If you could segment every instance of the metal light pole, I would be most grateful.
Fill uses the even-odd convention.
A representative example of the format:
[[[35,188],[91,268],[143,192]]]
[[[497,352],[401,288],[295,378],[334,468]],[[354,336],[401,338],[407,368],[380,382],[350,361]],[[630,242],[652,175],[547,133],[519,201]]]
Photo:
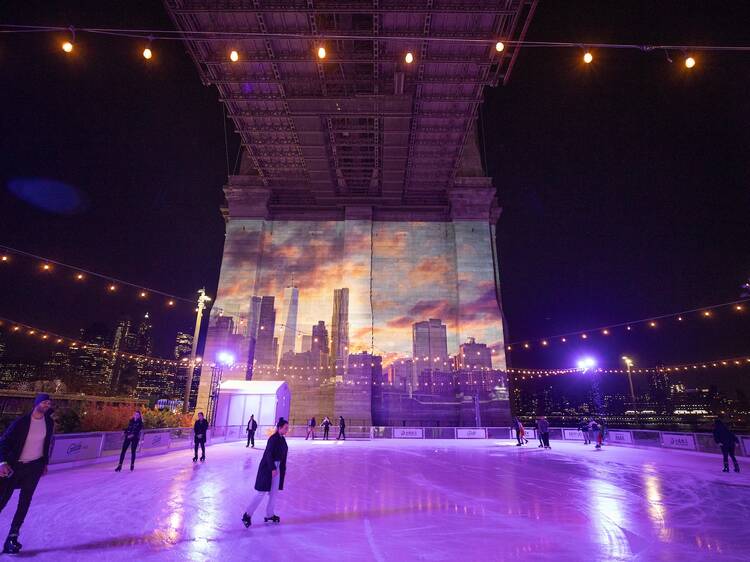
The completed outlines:
[[[633,360],[626,356],[623,356],[622,359],[626,365],[628,378],[631,398],[634,405],[636,400],[635,397],[633,383],[631,373],[631,369],[634,364]]]
[[[196,312],[196,320],[194,334],[192,344],[190,359],[188,363],[184,401],[183,412],[188,414],[189,408],[190,396],[194,370],[195,368],[197,348],[201,325],[203,311],[207,303],[211,301],[211,298],[207,296],[204,287],[198,291],[198,296]]]

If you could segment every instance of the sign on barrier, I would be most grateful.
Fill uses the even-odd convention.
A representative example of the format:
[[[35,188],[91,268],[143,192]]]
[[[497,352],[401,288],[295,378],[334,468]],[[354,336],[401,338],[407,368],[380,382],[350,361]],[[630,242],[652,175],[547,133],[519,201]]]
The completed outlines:
[[[577,429],[563,429],[563,440],[584,440],[584,437],[581,431]]]
[[[527,439],[535,439],[537,438],[536,429],[524,428],[524,437]]]
[[[696,444],[693,434],[675,433],[661,433],[661,438],[662,446],[670,448],[675,448],[691,450],[696,450]]]
[[[171,441],[169,431],[162,432],[146,433],[142,439],[141,446],[142,449],[150,449],[165,448],[169,447]]]
[[[486,429],[482,428],[456,428],[456,439],[487,439]]]
[[[393,438],[407,438],[424,439],[424,430],[421,428],[393,428]]]
[[[50,460],[51,464],[77,461],[97,458],[102,441],[102,435],[94,435],[90,436],[73,436],[71,437],[59,436],[54,437],[54,444]]]
[[[616,431],[608,430],[606,434],[607,440],[613,443],[632,444],[633,442],[632,433],[629,431]]]

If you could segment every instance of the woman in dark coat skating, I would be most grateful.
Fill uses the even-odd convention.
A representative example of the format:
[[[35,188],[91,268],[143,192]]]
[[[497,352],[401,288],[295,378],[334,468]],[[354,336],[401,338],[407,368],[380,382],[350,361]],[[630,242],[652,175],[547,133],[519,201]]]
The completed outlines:
[[[127,427],[124,431],[125,437],[122,447],[121,453],[118,464],[115,470],[117,472],[121,471],[127,449],[130,447],[131,451],[131,459],[130,470],[133,471],[136,454],[136,449],[140,439],[140,433],[143,428],[143,424],[140,412],[139,411],[135,411],[132,418],[130,419]]]
[[[739,440],[735,434],[727,426],[719,416],[715,421],[715,428],[713,434],[715,442],[720,445],[723,456],[723,463],[724,465],[723,472],[729,472],[728,460],[731,458],[733,462],[735,472],[740,472],[740,468],[735,455],[735,447]]]
[[[251,517],[267,494],[268,500],[264,522],[280,523],[280,519],[274,512],[276,494],[283,489],[286,467],[286,463],[288,448],[284,436],[288,432],[289,426],[287,419],[280,418],[276,426],[276,432],[268,439],[264,453],[258,468],[255,486],[256,493],[242,517],[245,527],[249,527],[251,523]]]

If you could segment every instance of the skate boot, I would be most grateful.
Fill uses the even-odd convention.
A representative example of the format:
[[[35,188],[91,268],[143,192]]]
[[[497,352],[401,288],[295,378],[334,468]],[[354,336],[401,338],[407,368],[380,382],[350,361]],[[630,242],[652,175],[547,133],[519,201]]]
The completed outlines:
[[[122,468],[122,465],[118,465],[115,470],[115,472],[120,472]]]
[[[194,462],[194,463],[198,461],[198,457],[196,456],[197,457],[193,457],[192,462]]]
[[[264,522],[280,523],[280,518],[276,515],[274,515],[270,517],[264,517]]]
[[[201,462],[205,462],[205,458],[203,455],[200,459]]]
[[[131,472],[134,471],[134,464],[131,464],[130,469]]]
[[[734,472],[738,473],[740,472],[740,468],[738,464],[737,463],[734,467]]]
[[[242,517],[242,521],[245,527],[248,528],[251,526],[251,516],[246,513],[248,512],[244,512]]]
[[[16,535],[9,535],[6,539],[3,548],[3,553],[13,554],[17,554],[21,550],[22,546],[17,540],[18,536]]]
[[[728,464],[725,464],[723,468],[722,472],[729,472],[729,469]]]

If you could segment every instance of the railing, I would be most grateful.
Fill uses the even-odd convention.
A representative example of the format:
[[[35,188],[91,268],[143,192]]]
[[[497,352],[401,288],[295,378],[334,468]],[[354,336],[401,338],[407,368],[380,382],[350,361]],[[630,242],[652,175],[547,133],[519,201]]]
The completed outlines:
[[[54,436],[50,462],[53,467],[63,468],[112,460],[119,456],[124,438],[123,431],[72,434],[58,434]],[[403,427],[351,425],[346,428],[346,439],[486,439],[505,440],[516,439],[515,431],[508,427]],[[612,429],[605,432],[605,444],[610,445],[674,449],[720,454],[720,447],[714,443],[712,434],[698,433],[664,432],[653,430]],[[176,450],[192,449],[194,441],[192,428],[144,429],[138,447],[138,456],[157,455]],[[209,428],[206,445],[247,440],[246,425]],[[551,440],[583,441],[583,435],[577,428],[553,428],[549,430]],[[750,435],[738,435],[740,442],[737,453],[743,456],[750,456]],[[289,437],[305,438],[307,432],[307,426],[296,425],[290,428]],[[264,440],[275,430],[274,426],[259,426],[255,435],[258,440]],[[535,428],[525,429],[526,439],[533,440],[538,438]],[[338,426],[331,426],[328,439],[336,440],[339,430]],[[316,438],[323,438],[323,429],[316,427]]]

